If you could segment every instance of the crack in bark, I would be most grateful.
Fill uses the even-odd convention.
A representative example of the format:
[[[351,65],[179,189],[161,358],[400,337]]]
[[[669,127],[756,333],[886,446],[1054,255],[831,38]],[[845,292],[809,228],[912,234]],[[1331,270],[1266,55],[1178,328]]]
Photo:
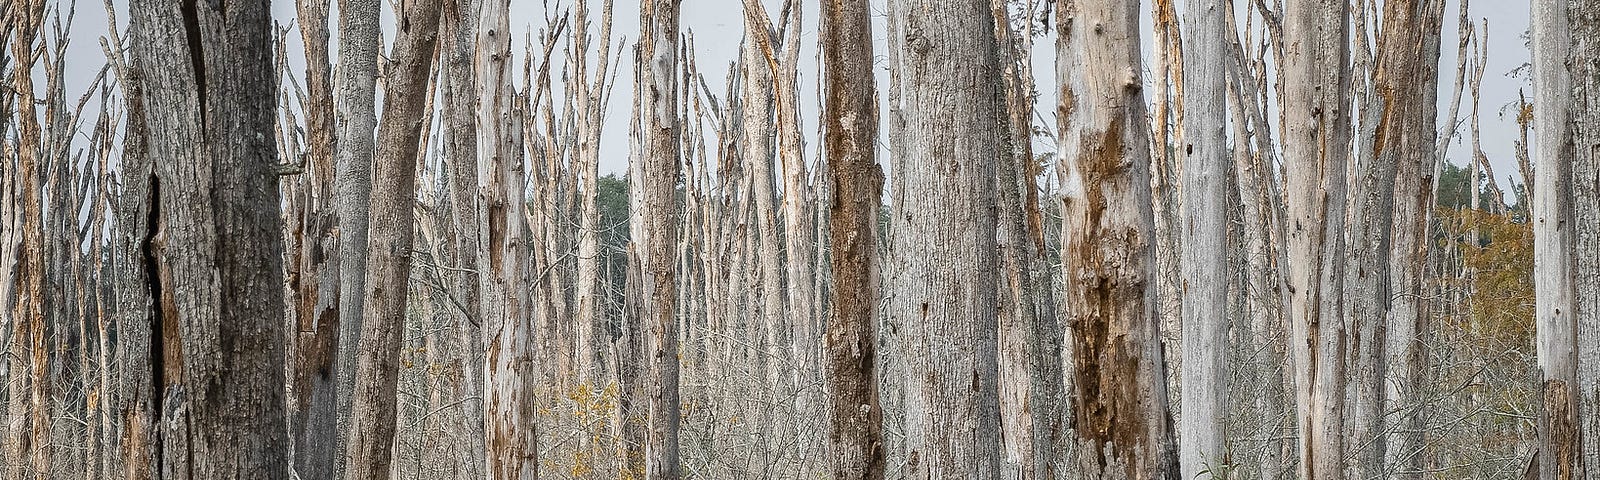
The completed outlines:
[[[181,10],[183,17],[190,57],[194,72],[198,110],[203,117],[205,115],[207,102],[206,95],[206,76],[203,53],[201,28],[197,4],[197,0],[184,0]]]

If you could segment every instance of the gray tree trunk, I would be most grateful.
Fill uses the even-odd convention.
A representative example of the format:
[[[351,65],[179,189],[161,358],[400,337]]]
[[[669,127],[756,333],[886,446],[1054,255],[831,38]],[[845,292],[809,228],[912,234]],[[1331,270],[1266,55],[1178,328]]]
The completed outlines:
[[[349,292],[339,297],[337,355],[334,373],[336,384],[338,439],[335,444],[334,458],[344,459],[345,436],[348,432],[353,398],[359,337],[362,327],[367,253],[372,161],[375,149],[377,60],[382,36],[380,22],[381,1],[375,0],[339,0],[339,41],[335,100],[338,129],[336,159],[339,233],[340,283],[339,292]],[[342,477],[343,465],[336,465],[336,469]]]
[[[1578,424],[1577,305],[1573,261],[1574,245],[1572,188],[1575,147],[1572,132],[1572,80],[1567,67],[1572,41],[1568,15],[1568,2],[1560,0],[1533,0],[1531,37],[1534,90],[1533,123],[1535,134],[1533,157],[1537,163],[1532,188],[1532,208],[1534,239],[1534,261],[1533,278],[1537,294],[1535,320],[1537,356],[1542,375],[1542,408],[1539,423],[1539,478],[1564,480],[1583,477],[1582,465],[1578,461],[1578,450],[1582,444]]]
[[[759,248],[760,312],[763,351],[755,360],[768,385],[777,388],[781,383],[780,359],[786,358],[783,349],[788,338],[788,298],[784,289],[783,244],[780,235],[774,169],[774,138],[776,131],[773,118],[774,76],[766,52],[771,50],[770,25],[758,3],[746,3],[745,40],[741,50],[740,72],[742,96],[741,100],[743,129],[740,141],[741,161],[751,176]],[[769,437],[766,441],[771,445],[776,440]],[[766,420],[763,425],[770,425],[772,421]]]
[[[1005,82],[1006,134],[1001,159],[997,166],[998,243],[1004,272],[999,285],[999,388],[1003,445],[1002,478],[1056,478],[1063,430],[1059,400],[1061,392],[1060,329],[1055,315],[1049,266],[1043,253],[1044,241],[1038,217],[1037,174],[1032,146],[1033,92],[1031,65],[1033,26],[1027,19],[1035,18],[1031,4],[1021,11],[1023,22],[1014,22],[1006,1],[994,0],[990,3],[996,23],[995,35],[1002,54],[1002,73]]]
[[[1579,372],[1577,378],[1582,409],[1579,415],[1583,422],[1579,430],[1581,451],[1579,460],[1591,477],[1600,472],[1600,4],[1591,1],[1575,0],[1569,3],[1569,17],[1573,43],[1569,55],[1568,66],[1573,81],[1573,136],[1576,147],[1573,163],[1574,247],[1574,290],[1576,301]]]
[[[577,377],[581,382],[597,383],[602,363],[598,357],[601,344],[596,341],[596,328],[605,322],[604,290],[600,289],[599,263],[600,259],[599,241],[600,215],[597,205],[599,168],[605,104],[609,97],[610,89],[608,79],[611,42],[612,1],[605,0],[600,13],[599,44],[591,84],[587,55],[589,38],[587,26],[582,26],[574,37],[574,56],[576,99],[579,118],[578,145],[578,170],[581,184],[581,212],[577,243],[576,308],[577,333],[576,337]],[[589,14],[588,1],[580,0],[577,5],[577,17],[587,25]]]
[[[484,467],[486,442],[482,368],[485,364],[484,332],[479,275],[486,268],[479,231],[485,225],[479,171],[477,134],[475,117],[478,105],[474,62],[480,0],[449,0],[441,7],[440,46],[440,91],[443,99],[440,114],[443,133],[440,147],[452,211],[452,236],[455,271],[451,273],[453,293],[463,310],[463,317],[456,324],[456,342],[463,357],[452,368],[458,387],[454,398],[473,399],[463,403],[455,428],[469,449],[465,454],[453,455],[457,478],[481,478],[486,476]]]
[[[1378,23],[1375,8],[1355,8],[1352,26],[1357,36],[1352,69],[1358,91],[1356,113],[1360,123],[1351,184],[1351,199],[1346,212],[1351,263],[1346,270],[1344,298],[1349,341],[1350,374],[1345,442],[1356,449],[1349,474],[1354,478],[1369,478],[1382,474],[1386,435],[1383,431],[1386,353],[1384,346],[1390,302],[1390,244],[1394,218],[1394,189],[1401,138],[1388,136],[1396,130],[1387,126],[1404,122],[1399,116],[1407,101],[1405,87],[1394,82],[1406,74],[1395,70],[1395,61],[1414,54],[1401,40],[1394,49],[1385,49],[1399,31],[1403,35],[1410,23],[1384,15],[1382,24],[1375,26],[1379,59],[1374,61],[1366,32],[1368,22]],[[1399,6],[1405,2],[1392,2],[1384,4]]]
[[[1225,438],[1228,368],[1228,256],[1227,174],[1230,170],[1227,139],[1226,62],[1216,61],[1228,55],[1226,10],[1219,0],[1189,0],[1186,5],[1187,25],[1184,54],[1184,110],[1186,119],[1183,152],[1183,228],[1181,253],[1182,285],[1182,403],[1179,432],[1182,451],[1180,462],[1184,479],[1222,476],[1221,468],[1230,463]]]
[[[155,428],[161,414],[153,408],[161,380],[160,374],[146,367],[152,358],[152,346],[161,333],[152,330],[154,316],[151,278],[155,257],[148,255],[153,224],[151,214],[157,200],[151,188],[155,179],[154,166],[147,152],[148,141],[143,100],[143,76],[138,63],[128,54],[119,53],[111,57],[119,83],[123,86],[126,117],[123,139],[120,178],[122,188],[114,208],[119,233],[113,243],[113,287],[117,313],[115,325],[120,345],[115,354],[116,362],[123,366],[115,370],[107,404],[115,414],[114,424],[119,426],[120,434],[107,449],[106,477],[117,475],[130,480],[147,480],[155,473],[158,439]],[[122,40],[112,33],[110,43],[121,53]]]
[[[892,221],[895,233],[891,243],[895,260],[901,264],[889,287],[894,297],[887,311],[901,327],[905,351],[906,475],[911,478],[997,478],[1000,468],[997,321],[996,165],[1006,133],[999,51],[994,39],[994,18],[987,0],[937,1],[905,1],[889,19],[906,36],[898,53],[901,64],[898,87],[904,96],[904,159],[896,165],[898,178]]]
[[[285,338],[281,224],[273,131],[277,88],[273,73],[270,5],[265,1],[177,5],[169,2],[139,1],[133,3],[134,54],[140,69],[150,75],[143,91],[150,155],[156,161],[156,178],[150,186],[153,204],[146,237],[147,281],[156,303],[150,327],[153,337],[146,365],[159,376],[153,410],[161,417],[156,474],[164,478],[289,478],[285,399]]]
[[[1390,299],[1389,318],[1381,342],[1385,355],[1383,408],[1370,414],[1383,416],[1383,439],[1377,439],[1385,473],[1392,478],[1421,478],[1425,470],[1422,456],[1426,354],[1424,336],[1428,329],[1427,275],[1430,219],[1435,203],[1433,194],[1437,105],[1438,68],[1444,1],[1436,0],[1386,2],[1378,71],[1378,93],[1388,99],[1374,153],[1378,164],[1399,165],[1393,183],[1393,234],[1389,260],[1389,288],[1383,293]]]
[[[1346,248],[1343,240],[1346,202],[1346,172],[1350,159],[1351,133],[1348,2],[1341,0],[1317,0],[1287,4],[1283,16],[1283,42],[1291,47],[1283,59],[1281,99],[1286,186],[1289,304],[1290,341],[1296,381],[1300,455],[1300,477],[1307,480],[1330,480],[1344,477],[1343,417],[1344,413],[1347,336],[1344,326],[1342,294]]]
[[[440,0],[419,0],[406,4],[399,14],[395,43],[387,73],[384,115],[379,134],[372,199],[365,309],[360,339],[352,417],[345,457],[345,480],[375,480],[389,478],[396,425],[396,406],[401,340],[407,316],[408,285],[414,237],[417,157],[429,90],[439,22]]]

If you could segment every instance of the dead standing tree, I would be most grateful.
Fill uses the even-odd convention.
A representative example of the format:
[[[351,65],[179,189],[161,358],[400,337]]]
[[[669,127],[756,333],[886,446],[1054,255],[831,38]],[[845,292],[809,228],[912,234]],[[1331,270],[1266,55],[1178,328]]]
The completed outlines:
[[[397,388],[401,335],[405,329],[414,233],[417,160],[428,97],[439,22],[440,0],[419,0],[408,3],[399,13],[397,35],[387,73],[384,114],[380,127],[370,212],[373,220],[370,224],[364,318],[358,348],[351,427],[347,439],[344,479],[351,480],[376,480],[389,478],[396,425]]]
[[[157,303],[150,322],[152,340],[145,363],[156,374],[153,412],[160,417],[158,442],[153,447],[157,474],[166,478],[288,478],[289,444],[285,427],[284,308],[277,160],[272,134],[277,90],[273,69],[270,9],[267,1],[176,5],[168,2],[138,1],[133,3],[134,58],[149,78],[142,95],[148,127],[151,158],[160,158],[147,198],[124,200],[148,203],[152,222],[143,233],[147,269],[145,286]]]
[[[1165,479],[1179,476],[1167,397],[1166,376],[1156,311],[1155,213],[1151,200],[1149,131],[1138,67],[1138,2],[1127,0],[1066,0],[1056,4],[1058,105],[1057,116],[1061,152],[1058,170],[1063,186],[1062,256],[1067,288],[1062,302],[1063,316],[1071,326],[1076,446],[1075,466],[1089,478]]]
[[[922,0],[896,3],[889,21],[905,37],[894,45],[901,71],[892,84],[905,98],[902,107],[905,140],[896,171],[891,247],[896,270],[890,275],[888,315],[904,329],[900,336],[905,350],[906,474],[913,478],[959,477],[994,479],[1000,474],[1001,447],[998,396],[997,295],[999,262],[996,238],[996,165],[1002,152],[994,147],[1008,138],[1000,56],[991,6],[987,0],[940,2]]]

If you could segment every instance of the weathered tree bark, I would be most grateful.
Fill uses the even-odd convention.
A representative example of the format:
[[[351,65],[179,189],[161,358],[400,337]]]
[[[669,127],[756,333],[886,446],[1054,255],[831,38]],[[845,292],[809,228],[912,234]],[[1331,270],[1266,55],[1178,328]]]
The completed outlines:
[[[997,478],[1000,470],[997,322],[996,164],[1006,137],[1000,58],[994,35],[994,19],[987,0],[939,1],[919,0],[902,3],[889,20],[906,36],[898,53],[901,64],[898,87],[904,95],[904,161],[895,165],[902,183],[896,183],[891,246],[899,271],[891,282],[889,314],[902,326],[907,362],[905,377],[907,476],[911,478]]]
[[[337,433],[339,437],[335,444],[334,458],[343,459],[351,412],[359,337],[362,327],[367,254],[372,162],[375,148],[377,59],[381,43],[380,0],[339,0],[339,21],[338,60],[335,72],[338,90],[335,95],[338,129],[336,157],[340,274],[337,355],[334,371],[337,403]],[[343,465],[336,465],[334,470],[342,476]]]
[[[1283,13],[1284,43],[1298,47],[1288,49],[1281,66],[1284,157],[1288,214],[1288,265],[1290,337],[1296,379],[1301,479],[1314,480],[1342,479],[1344,462],[1343,425],[1347,339],[1342,311],[1342,290],[1346,248],[1343,240],[1346,202],[1346,172],[1350,156],[1351,134],[1348,1],[1320,0],[1287,4]]]
[[[1534,256],[1533,278],[1537,294],[1535,324],[1538,363],[1542,373],[1542,405],[1539,423],[1539,478],[1564,480],[1583,477],[1578,455],[1581,442],[1578,424],[1578,353],[1576,349],[1578,321],[1574,272],[1573,189],[1573,161],[1576,150],[1572,133],[1572,79],[1567,67],[1572,42],[1567,2],[1559,0],[1534,0],[1531,4],[1534,95],[1533,110],[1535,175],[1532,187],[1533,204]]]
[[[1600,4],[1577,0],[1569,2],[1569,24],[1573,42],[1568,57],[1568,68],[1572,76],[1572,131],[1575,148],[1573,161],[1574,249],[1574,291],[1576,302],[1579,371],[1577,378],[1582,409],[1578,416],[1583,422],[1579,429],[1581,451],[1579,460],[1590,477],[1600,473]]]
[[[106,475],[135,480],[149,480],[158,468],[156,427],[160,413],[155,408],[161,372],[148,368],[154,342],[160,338],[160,331],[153,328],[153,284],[147,281],[155,266],[153,256],[148,255],[148,233],[153,225],[151,214],[156,201],[151,188],[155,178],[147,147],[142,73],[127,51],[121,36],[112,31],[108,44],[112,49],[107,55],[123,88],[126,120],[123,135],[120,178],[121,188],[113,208],[119,234],[113,238],[112,289],[117,313],[114,322],[119,345],[113,356],[121,367],[114,370],[107,404],[118,430],[107,450]],[[108,23],[115,23],[115,15],[108,11]]]
[[[1379,165],[1399,165],[1393,180],[1392,242],[1388,254],[1388,288],[1380,291],[1390,300],[1389,317],[1381,342],[1385,357],[1383,408],[1370,414],[1384,416],[1382,433],[1388,438],[1376,440],[1384,472],[1392,478],[1422,478],[1423,423],[1425,356],[1424,334],[1428,331],[1427,278],[1430,221],[1435,202],[1433,194],[1437,108],[1438,65],[1444,2],[1440,0],[1409,0],[1385,2],[1376,86],[1386,105],[1374,143],[1374,156]],[[1361,245],[1362,250],[1382,245]]]
[[[1057,78],[1060,94],[1057,115],[1061,153],[1058,171],[1063,184],[1062,261],[1067,281],[1062,313],[1073,328],[1073,415],[1078,458],[1074,460],[1083,478],[1171,479],[1180,476],[1167,400],[1166,376],[1155,308],[1154,212],[1151,200],[1149,136],[1138,64],[1138,2],[1125,0],[1065,0],[1056,5],[1057,45]]]
[[[301,478],[334,478],[338,473],[336,453],[342,433],[337,430],[337,380],[335,376],[339,329],[340,287],[338,224],[338,203],[335,198],[335,118],[328,46],[330,35],[328,25],[330,0],[299,0],[296,4],[305,58],[306,97],[301,105],[310,138],[304,157],[306,174],[296,179],[306,203],[297,220],[302,240],[295,264],[291,268],[291,288],[295,291],[294,319],[296,327],[291,367],[292,390],[290,427],[294,450],[294,469]]]
[[[643,238],[633,233],[644,231],[643,187],[645,144],[642,109],[644,101],[644,75],[635,75],[630,116],[628,172],[626,176],[628,203],[628,238],[624,274],[624,294],[622,305],[625,319],[621,324],[621,331],[614,341],[613,349],[616,360],[616,375],[620,386],[613,432],[621,441],[618,450],[619,470],[625,470],[635,477],[644,475],[646,456],[646,424],[648,409],[645,387],[643,298],[644,292],[642,258],[644,254]],[[643,72],[647,61],[636,47],[633,59],[633,72]]]
[[[774,169],[774,138],[776,131],[773,118],[774,76],[767,53],[772,49],[771,26],[760,3],[747,1],[745,5],[745,39],[741,49],[740,76],[743,96],[741,100],[743,129],[740,144],[741,161],[751,176],[757,237],[759,247],[760,313],[763,352],[755,360],[767,383],[777,389],[782,381],[780,359],[787,357],[782,350],[789,336],[788,299],[784,287],[782,240],[780,236]],[[776,444],[776,440],[769,435],[763,448]],[[772,424],[769,418],[761,420],[764,427]],[[769,408],[766,415],[778,413]]]
[[[678,437],[680,418],[679,391],[678,324],[675,312],[676,291],[674,249],[677,242],[677,211],[676,187],[680,164],[679,87],[677,80],[679,40],[679,0],[648,0],[641,5],[639,55],[644,63],[641,118],[645,134],[645,147],[641,160],[643,177],[640,181],[643,203],[635,206],[642,216],[642,229],[637,232],[643,250],[640,261],[643,303],[639,319],[649,331],[645,351],[648,356],[648,374],[645,380],[645,391],[649,398],[646,446],[646,479],[680,479]]]
[[[1229,168],[1227,139],[1226,62],[1216,61],[1227,56],[1225,7],[1217,0],[1189,0],[1186,5],[1187,32],[1184,54],[1184,110],[1183,215],[1181,259],[1182,279],[1182,404],[1179,433],[1182,451],[1180,460],[1183,478],[1221,476],[1220,469],[1228,464],[1225,429],[1228,373],[1228,227],[1226,191]]]
[[[456,427],[468,447],[468,452],[454,456],[456,478],[483,478],[486,440],[483,378],[482,371],[486,356],[479,277],[488,267],[481,253],[483,244],[478,232],[486,224],[480,190],[478,143],[475,117],[479,103],[474,63],[480,0],[448,0],[441,8],[440,45],[439,49],[442,141],[440,146],[452,212],[451,249],[455,253],[452,289],[464,313],[457,325],[456,341],[463,356],[452,365],[452,377],[458,378],[455,398],[474,399],[463,403]]]
[[[875,378],[877,367],[876,332],[879,280],[877,224],[884,176],[876,160],[878,105],[872,70],[872,32],[866,0],[829,0],[822,5],[822,46],[824,89],[824,138],[832,196],[829,218],[833,294],[826,336],[827,376],[832,397],[829,442],[832,476],[842,480],[870,480],[883,478],[885,463],[882,435],[882,415]]]
[[[0,304],[0,308],[11,306],[5,322],[11,326],[7,371],[10,384],[6,449],[7,476],[18,478],[49,478],[52,453],[50,404],[53,379],[48,343],[51,336],[46,299],[47,289],[44,187],[48,159],[41,147],[41,125],[38,119],[38,99],[33,76],[46,7],[42,0],[23,0],[9,6],[6,16],[9,53],[17,62],[6,97],[15,96],[16,121],[15,166],[5,187],[12,196],[12,203],[6,206],[18,231],[7,233],[12,265],[6,266],[14,284],[14,305]],[[0,302],[11,303],[13,298],[0,298]],[[9,117],[10,111],[0,113]]]
[[[537,380],[529,280],[526,272],[532,256],[529,231],[526,222],[526,176],[521,141],[526,112],[515,106],[509,66],[511,59],[509,17],[509,0],[486,0],[480,3],[474,63],[479,101],[476,116],[478,159],[480,167],[483,223],[478,226],[480,301],[485,339],[485,389],[486,471],[492,479],[534,477],[537,469],[537,437],[534,426],[536,406],[528,394],[531,390],[524,380]]]
[[[599,159],[605,104],[609,100],[610,88],[607,79],[611,41],[612,1],[605,0],[600,13],[599,42],[592,84],[588,72],[589,65],[587,59],[589,10],[587,1],[579,0],[575,14],[582,24],[573,37],[574,43],[574,85],[579,119],[577,167],[581,184],[581,215],[577,242],[576,311],[577,377],[580,382],[593,382],[599,378],[601,361],[597,358],[601,348],[595,334],[598,325],[605,322],[605,311],[599,283],[599,244],[600,215],[596,201],[598,194]]]
[[[1021,22],[1015,22],[1006,1],[992,0],[996,39],[1001,52],[1006,104],[1006,136],[997,170],[998,241],[1003,269],[999,285],[999,391],[1003,450],[1001,478],[1055,478],[1063,431],[1058,399],[1061,392],[1060,330],[1055,315],[1049,268],[1042,253],[1044,242],[1041,226],[1034,215],[1038,212],[1035,162],[1032,148],[1033,88],[1031,67],[1026,59],[1031,57],[1034,13],[1031,3],[1021,10]]]
[[[164,478],[289,478],[289,457],[284,392],[285,376],[281,225],[273,128],[277,92],[272,59],[271,10],[267,1],[187,4],[133,1],[134,56],[148,77],[143,94],[151,159],[157,159],[148,231],[133,233],[145,237],[146,281],[157,303],[150,326],[153,340],[145,363],[158,378],[153,410],[161,417],[156,474]]]
[[[398,17],[395,44],[386,74],[384,117],[380,127],[371,202],[365,310],[360,339],[351,423],[345,457],[345,480],[376,480],[389,478],[395,430],[399,353],[407,315],[408,284],[414,235],[417,156],[431,77],[439,23],[440,0],[419,0],[406,4]]]
[[[1349,202],[1344,212],[1351,260],[1346,268],[1343,298],[1345,328],[1349,335],[1347,350],[1346,413],[1349,419],[1343,429],[1344,443],[1353,450],[1348,473],[1355,478],[1366,478],[1381,470],[1385,435],[1381,435],[1384,416],[1372,413],[1383,407],[1382,379],[1385,355],[1382,344],[1389,304],[1387,300],[1389,259],[1388,246],[1393,219],[1394,161],[1378,165],[1374,153],[1382,111],[1392,105],[1378,93],[1373,43],[1381,49],[1386,40],[1375,4],[1362,4],[1351,9],[1352,48],[1351,55],[1353,117],[1355,142],[1349,173]],[[1378,35],[1368,35],[1370,21]]]

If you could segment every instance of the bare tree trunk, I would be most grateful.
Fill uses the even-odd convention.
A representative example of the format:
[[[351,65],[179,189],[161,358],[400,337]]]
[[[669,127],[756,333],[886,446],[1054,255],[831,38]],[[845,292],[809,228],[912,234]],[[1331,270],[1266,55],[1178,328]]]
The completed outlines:
[[[819,385],[821,369],[820,356],[822,349],[822,320],[817,314],[815,280],[818,272],[815,266],[816,229],[811,187],[803,149],[799,107],[798,67],[803,7],[787,8],[781,54],[775,65],[775,113],[783,181],[782,203],[787,274],[788,314],[791,319],[790,358],[796,367],[791,375],[794,386],[794,431],[797,453],[803,458],[811,458],[821,451],[824,443],[816,433],[800,430],[801,419],[814,418],[820,413],[818,389],[809,385]]]
[[[751,175],[759,250],[760,306],[760,330],[765,335],[758,339],[762,349],[755,362],[769,388],[780,392],[783,379],[781,359],[787,358],[782,349],[789,337],[788,300],[784,287],[782,240],[780,236],[774,169],[774,76],[768,54],[772,48],[770,24],[759,2],[745,2],[745,39],[741,49],[740,73],[741,77],[742,137],[740,141],[741,162]],[[758,427],[764,430],[762,450],[770,455],[779,442],[772,426],[776,408],[769,408],[764,411]]]
[[[1581,451],[1579,459],[1590,477],[1600,473],[1600,4],[1578,0],[1569,2],[1570,29],[1573,43],[1567,60],[1573,83],[1573,138],[1576,146],[1572,169],[1574,181],[1572,188],[1574,211],[1574,269],[1579,366],[1578,381],[1582,409],[1578,415],[1583,422],[1579,429]]]
[[[339,329],[335,373],[338,404],[337,427],[339,438],[335,445],[335,458],[343,460],[346,437],[349,429],[359,338],[362,329],[366,265],[372,161],[375,149],[377,60],[381,41],[380,13],[381,2],[377,0],[340,0],[336,103],[338,127],[336,162],[339,228],[340,292],[347,293],[339,297]],[[336,465],[334,469],[342,475],[343,465]]]
[[[1138,65],[1138,2],[1125,0],[1065,1],[1056,4],[1057,78],[1061,94],[1057,115],[1061,153],[1058,171],[1063,184],[1062,261],[1067,281],[1062,313],[1073,329],[1073,410],[1077,456],[1074,460],[1082,478],[1173,479],[1179,476],[1156,308],[1154,209],[1151,200],[1149,136]]]
[[[1437,110],[1438,64],[1444,2],[1439,0],[1385,2],[1377,88],[1388,102],[1376,141],[1375,157],[1380,164],[1399,165],[1393,184],[1393,239],[1389,256],[1389,317],[1382,344],[1386,355],[1384,407],[1372,415],[1384,415],[1385,440],[1381,440],[1384,470],[1392,478],[1421,478],[1425,470],[1422,463],[1425,354],[1424,338],[1429,318],[1425,280],[1429,245],[1429,223],[1435,203],[1432,189]]]
[[[486,476],[484,465],[486,449],[484,391],[481,370],[485,364],[484,332],[479,277],[487,268],[479,231],[485,225],[479,173],[476,116],[479,103],[474,63],[480,0],[448,0],[441,8],[440,44],[439,53],[442,104],[440,121],[444,136],[441,146],[452,208],[454,267],[451,284],[464,316],[457,323],[457,342],[462,353],[452,371],[459,380],[455,398],[470,399],[462,404],[461,417],[456,420],[456,430],[468,447],[467,452],[453,456],[457,478],[481,478]]]
[[[988,0],[936,1],[907,1],[889,19],[906,36],[898,53],[901,63],[898,88],[904,93],[904,161],[896,165],[901,182],[895,185],[893,254],[900,267],[890,286],[893,297],[888,313],[902,324],[906,363],[906,475],[911,478],[997,478],[1000,472],[997,319],[996,171],[1001,145],[1006,138],[1000,58],[994,35],[994,21]]]
[[[157,304],[150,331],[159,333],[145,362],[158,374],[161,393],[154,400],[164,431],[157,448],[161,478],[289,478],[289,459],[284,392],[285,377],[281,219],[272,132],[277,88],[272,71],[271,12],[267,1],[187,4],[142,1],[133,3],[134,48],[141,70],[151,75],[143,95],[152,158],[160,158],[150,192],[157,198],[146,233],[149,271],[145,273]]]
[[[618,450],[619,468],[636,477],[645,475],[646,447],[646,424],[649,404],[646,400],[644,369],[644,323],[642,307],[644,291],[642,259],[644,247],[639,233],[644,231],[644,190],[642,186],[644,174],[645,136],[643,128],[644,75],[634,75],[633,100],[629,132],[629,158],[627,179],[629,239],[627,243],[624,293],[622,303],[625,320],[621,324],[621,331],[613,346],[620,393],[617,404],[618,410],[612,432],[621,440]],[[646,60],[636,47],[632,69],[637,72],[643,71]]]
[[[680,479],[679,447],[679,388],[678,331],[675,310],[676,293],[674,247],[677,242],[677,200],[675,194],[680,162],[679,87],[677,82],[679,34],[679,0],[652,0],[641,6],[639,54],[643,62],[642,119],[645,135],[645,148],[642,158],[643,203],[635,206],[641,212],[643,227],[637,234],[644,248],[641,265],[644,307],[640,318],[650,333],[645,351],[649,354],[649,373],[644,384],[649,400],[648,430],[646,448],[646,479]]]
[[[290,427],[295,447],[294,469],[303,478],[334,478],[338,471],[336,453],[342,433],[337,430],[336,359],[339,336],[340,280],[338,238],[335,234],[339,222],[338,203],[335,199],[335,117],[328,47],[329,40],[328,19],[330,0],[302,0],[297,2],[300,31],[305,51],[307,95],[302,104],[310,139],[305,158],[307,173],[301,179],[308,205],[297,219],[302,236],[298,264],[291,269],[296,272],[295,334],[291,370],[294,395]]]
[[[1032,147],[1033,85],[1029,60],[1032,49],[1034,6],[1031,1],[1021,10],[1022,21],[1014,22],[1006,1],[990,1],[996,23],[996,39],[1002,51],[1002,72],[1005,82],[1007,136],[1001,160],[997,165],[998,240],[1004,275],[999,284],[999,388],[1004,455],[1001,476],[1005,478],[1056,478],[1058,450],[1063,436],[1058,399],[1061,393],[1060,329],[1054,314],[1053,290],[1046,261],[1041,227],[1034,216],[1038,212],[1036,180],[1038,176]]]
[[[1324,0],[1288,4],[1283,13],[1284,43],[1299,47],[1289,49],[1282,66],[1282,99],[1288,218],[1288,282],[1292,293],[1288,305],[1300,431],[1300,476],[1307,480],[1329,480],[1344,477],[1343,419],[1345,399],[1345,360],[1347,341],[1342,310],[1342,290],[1346,247],[1343,240],[1346,202],[1346,172],[1350,158],[1349,142],[1351,134],[1348,1]]]
[[[511,86],[509,0],[486,0],[480,3],[474,64],[479,100],[476,116],[478,159],[485,176],[479,180],[483,221],[478,230],[480,301],[486,347],[484,391],[485,395],[486,471],[491,479],[534,477],[537,469],[537,437],[534,426],[536,405],[526,396],[529,389],[524,380],[538,380],[531,313],[533,306],[527,292],[533,288],[526,277],[527,264],[532,258],[531,235],[526,224],[526,177],[522,147],[524,110],[514,105],[515,93]]]
[[[14,38],[7,38],[10,54],[19,62],[11,73],[7,97],[14,95],[17,114],[14,171],[6,186],[13,196],[14,206],[8,206],[19,229],[7,247],[14,252],[15,301],[6,322],[12,327],[7,369],[10,386],[6,450],[7,476],[18,478],[50,478],[51,439],[50,390],[53,377],[47,345],[50,336],[46,297],[47,293],[44,195],[43,183],[48,159],[41,150],[41,132],[33,77],[39,34],[44,25],[45,1],[24,0],[11,5],[6,13],[7,31],[15,29]]]
[[[600,216],[596,201],[598,195],[599,155],[603,126],[603,113],[611,92],[607,77],[611,42],[612,1],[604,0],[600,14],[599,43],[592,83],[587,69],[588,29],[582,26],[574,35],[574,73],[579,121],[577,166],[581,183],[581,213],[577,244],[577,273],[576,277],[577,325],[577,375],[580,382],[592,382],[599,377],[598,345],[595,334],[597,326],[605,322],[603,292],[599,287],[599,242]],[[577,6],[578,22],[589,22],[588,1],[580,0]]]
[[[154,269],[153,256],[147,256],[147,233],[152,232],[150,215],[155,201],[151,187],[154,178],[153,165],[146,151],[147,142],[142,75],[136,62],[132,62],[121,36],[112,28],[107,44],[111,49],[106,54],[124,94],[125,122],[118,180],[121,188],[112,207],[118,233],[112,240],[111,294],[115,303],[113,323],[119,345],[111,355],[117,367],[110,369],[105,402],[115,433],[108,432],[107,458],[102,476],[141,480],[151,479],[158,445],[155,428],[161,414],[153,408],[161,373],[145,367],[151,358],[153,340],[160,334],[153,330],[152,293],[148,273]],[[108,24],[116,24],[115,10],[107,8]],[[6,184],[15,184],[7,177]]]
[[[1344,441],[1355,451],[1349,474],[1352,478],[1369,478],[1382,475],[1387,435],[1383,432],[1386,353],[1384,346],[1390,302],[1390,243],[1394,217],[1394,189],[1400,139],[1387,136],[1395,130],[1387,127],[1405,120],[1399,116],[1407,101],[1403,87],[1394,82],[1405,74],[1395,70],[1396,49],[1413,55],[1402,39],[1394,49],[1387,48],[1397,31],[1404,32],[1409,23],[1384,15],[1382,24],[1373,27],[1378,33],[1376,42],[1379,58],[1375,62],[1367,23],[1378,23],[1378,13],[1374,4],[1363,4],[1352,9],[1353,31],[1356,39],[1351,68],[1356,90],[1355,115],[1359,122],[1350,186],[1351,200],[1345,213],[1351,247],[1343,294],[1349,343],[1348,418]],[[1374,152],[1382,150],[1382,158]]]
[[[1183,59],[1186,72],[1184,90],[1185,125],[1183,179],[1182,304],[1183,355],[1180,439],[1183,445],[1181,463],[1183,478],[1196,478],[1206,474],[1220,477],[1223,466],[1230,463],[1225,436],[1228,368],[1228,266],[1226,195],[1228,165],[1226,81],[1226,62],[1216,61],[1227,56],[1225,8],[1218,0],[1189,0],[1186,6],[1188,33]]]
[[[1533,277],[1537,294],[1535,324],[1538,363],[1542,373],[1542,408],[1539,423],[1540,448],[1538,453],[1540,478],[1565,480],[1582,477],[1583,473],[1579,457],[1580,440],[1577,382],[1578,361],[1576,348],[1578,320],[1573,256],[1574,250],[1572,183],[1575,148],[1572,132],[1572,79],[1567,67],[1572,40],[1567,2],[1556,0],[1533,0],[1532,5],[1532,53],[1534,86],[1533,123],[1535,134],[1534,156],[1538,166],[1531,189],[1533,198],[1534,260]]]
[[[396,408],[401,339],[407,316],[408,283],[413,245],[416,196],[416,169],[420,135],[423,129],[439,23],[440,0],[420,0],[407,4],[399,14],[395,44],[386,75],[384,115],[379,134],[369,236],[365,310],[360,340],[352,418],[345,458],[345,480],[376,480],[389,478],[396,425]]]
[[[832,397],[829,446],[833,478],[844,480],[872,480],[884,478],[885,461],[882,440],[882,415],[875,378],[877,367],[877,312],[880,280],[877,227],[884,175],[876,161],[878,99],[872,75],[872,34],[868,4],[865,0],[829,0],[822,5],[824,103],[823,119],[832,196],[829,218],[833,296],[826,338],[827,376]]]

